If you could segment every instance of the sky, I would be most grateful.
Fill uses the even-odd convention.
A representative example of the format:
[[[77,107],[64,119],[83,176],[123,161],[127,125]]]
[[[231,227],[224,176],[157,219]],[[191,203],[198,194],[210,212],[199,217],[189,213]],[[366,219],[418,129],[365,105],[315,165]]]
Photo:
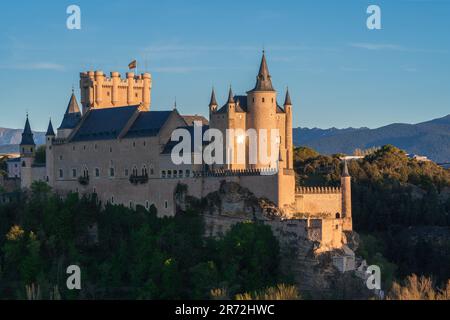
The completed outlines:
[[[171,110],[176,98],[179,113],[207,115],[211,88],[215,87],[219,105],[225,103],[230,84],[235,94],[243,94],[254,86],[263,47],[266,52],[270,73],[281,104],[288,85],[293,104],[294,126],[327,128],[366,127],[373,128],[396,122],[417,123],[450,114],[450,0],[345,0],[297,0],[288,1],[246,0],[208,1],[204,0],[134,1],[102,0],[78,1],[31,1],[18,0],[2,2],[0,12],[0,127],[22,128],[28,111],[33,130],[45,130],[50,116],[56,128],[60,125],[73,85],[78,98],[79,73],[86,70],[119,71],[124,74],[130,61],[137,58],[139,72],[148,71],[153,75],[152,110]],[[381,8],[381,30],[369,30],[366,25],[367,7],[373,3]],[[70,30],[66,28],[67,7],[74,4],[81,8],[81,30]]]

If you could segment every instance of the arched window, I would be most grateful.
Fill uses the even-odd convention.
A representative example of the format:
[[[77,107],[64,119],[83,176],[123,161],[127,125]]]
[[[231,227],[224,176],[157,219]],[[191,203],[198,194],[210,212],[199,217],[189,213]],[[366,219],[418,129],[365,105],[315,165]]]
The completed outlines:
[[[336,213],[335,217],[337,218],[335,219],[340,219],[340,213],[338,213],[340,212]]]
[[[22,161],[22,167],[26,167],[26,165],[25,161]]]
[[[144,165],[141,170],[142,174],[142,176],[147,176],[148,174],[147,167]]]
[[[137,176],[138,175],[138,171],[136,166],[134,166],[132,171],[132,175],[135,176]]]

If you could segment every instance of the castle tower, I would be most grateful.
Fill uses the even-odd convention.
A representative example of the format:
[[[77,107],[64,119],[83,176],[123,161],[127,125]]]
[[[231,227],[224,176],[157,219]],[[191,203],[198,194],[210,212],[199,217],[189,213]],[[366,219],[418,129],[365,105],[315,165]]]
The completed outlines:
[[[215,91],[213,87],[212,89],[211,96],[209,105],[210,117],[211,120],[211,114],[217,111],[218,105],[216,100]]]
[[[285,101],[284,104],[284,108],[286,116],[285,133],[286,156],[287,165],[286,163],[287,170],[288,169],[293,169],[293,145],[292,112],[292,104],[288,88],[286,91]]]
[[[30,188],[32,181],[32,167],[34,160],[36,146],[34,141],[34,137],[31,128],[27,114],[25,126],[22,135],[22,139],[20,145],[21,170],[21,188]]]
[[[54,164],[53,145],[53,141],[55,137],[55,134],[51,120],[49,120],[49,123],[48,128],[46,134],[46,178],[49,185],[52,186],[54,185]]]
[[[81,118],[81,114],[80,109],[73,90],[61,124],[58,130],[58,138],[67,138],[71,134],[72,130],[76,127],[79,122]]]
[[[247,121],[247,129],[255,129],[258,134],[258,155],[260,154],[260,148],[266,148],[266,154],[271,155],[276,158],[278,155],[278,146],[276,150],[271,150],[271,129],[279,129],[277,126],[276,116],[277,110],[277,93],[273,87],[264,52],[263,50],[262,58],[254,89],[247,92],[247,109],[248,114]],[[258,156],[257,164],[252,166],[255,168],[266,168],[270,165],[266,163]],[[261,128],[267,130],[267,137],[266,141],[260,141]],[[284,132],[280,132],[280,135],[284,136]]]
[[[89,71],[80,73],[80,82],[81,102],[84,114],[89,108],[107,108],[134,105],[142,105],[142,110],[149,111],[151,103],[151,88],[152,82],[150,73],[143,73],[137,76],[132,72],[126,73],[126,78],[122,79],[119,72],[111,72],[109,78],[101,71]]]
[[[352,231],[352,215],[351,192],[351,177],[348,171],[347,161],[345,159],[344,164],[343,172],[341,178],[342,205],[342,209],[343,227],[343,231]]]

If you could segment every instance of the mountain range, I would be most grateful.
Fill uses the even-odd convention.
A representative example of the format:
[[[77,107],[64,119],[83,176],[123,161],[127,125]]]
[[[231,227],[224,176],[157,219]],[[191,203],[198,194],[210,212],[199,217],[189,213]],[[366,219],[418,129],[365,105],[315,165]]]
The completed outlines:
[[[396,123],[374,129],[364,128],[347,128],[343,129],[331,128],[327,129],[311,128],[293,128],[293,134],[294,144],[297,146],[308,146],[323,154],[331,154],[338,153],[353,154],[356,148],[362,150],[387,144],[392,144],[412,154],[424,155],[436,162],[450,162],[450,114],[444,117],[416,124],[412,124]],[[18,145],[21,139],[21,129],[14,129],[0,128],[0,153],[11,153],[19,151]],[[35,136],[35,140],[38,145],[45,143],[45,132],[34,132]]]
[[[339,153],[352,154],[357,149],[365,149],[390,144],[402,149],[411,154],[423,155],[437,162],[450,162],[450,114],[444,117],[416,124],[395,123],[374,129],[364,128],[351,128],[341,129],[333,128],[327,129],[311,128],[293,128],[293,138],[295,146],[308,146],[323,154],[330,154]]]

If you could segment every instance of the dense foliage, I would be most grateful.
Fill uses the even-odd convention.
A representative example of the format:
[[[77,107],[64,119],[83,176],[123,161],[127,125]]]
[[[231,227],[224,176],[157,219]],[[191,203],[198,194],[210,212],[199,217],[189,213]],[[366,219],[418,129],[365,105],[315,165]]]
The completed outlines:
[[[421,162],[408,158],[404,152],[390,145],[386,145],[360,160],[349,161],[348,165],[352,180],[352,197],[354,229],[362,235],[362,245],[359,252],[371,262],[384,266],[388,280],[395,276],[402,278],[413,273],[432,276],[439,282],[444,282],[450,278],[450,171],[443,168],[430,161]],[[299,151],[304,155],[295,159],[298,183],[305,185],[322,184],[338,186],[340,182],[341,162],[338,155],[330,156],[314,155],[313,151],[303,148],[306,152]]]
[[[154,207],[148,211],[141,207],[133,210],[120,206],[107,205],[103,209],[94,198],[81,198],[75,193],[63,199],[53,194],[45,183],[35,183],[30,194],[17,203],[6,204],[0,207],[0,298],[26,298],[26,286],[39,286],[42,298],[49,298],[56,285],[62,298],[106,299],[175,299],[188,298],[192,299],[209,298],[212,289],[221,288],[233,296],[239,293],[260,290],[278,283],[280,279],[278,270],[279,252],[278,244],[269,227],[252,222],[237,224],[220,239],[204,238],[203,221],[194,211],[168,218],[158,218]],[[80,266],[82,273],[82,290],[66,290],[66,267],[74,264]],[[98,232],[98,238],[94,237],[96,228]]]

